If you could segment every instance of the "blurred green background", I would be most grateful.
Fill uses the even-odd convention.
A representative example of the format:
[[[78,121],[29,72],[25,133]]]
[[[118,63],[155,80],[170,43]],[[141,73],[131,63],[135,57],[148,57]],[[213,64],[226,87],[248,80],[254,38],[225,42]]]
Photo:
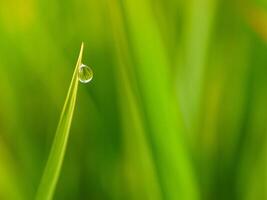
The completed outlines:
[[[80,84],[77,103],[64,162],[54,199],[133,200],[179,200],[267,200],[267,8],[266,0],[64,0],[0,0],[0,200],[34,199],[51,146],[79,50],[81,42],[85,43],[83,62],[93,68],[95,78],[88,84]]]

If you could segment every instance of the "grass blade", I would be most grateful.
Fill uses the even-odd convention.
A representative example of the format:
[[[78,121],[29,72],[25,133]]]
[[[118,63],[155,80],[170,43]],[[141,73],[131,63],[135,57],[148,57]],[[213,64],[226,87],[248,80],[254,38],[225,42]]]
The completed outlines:
[[[136,72],[140,94],[145,117],[145,121],[147,125],[147,135],[151,144],[152,153],[154,160],[162,192],[163,199],[172,199],[195,200],[199,200],[198,188],[195,174],[187,147],[184,139],[185,133],[182,120],[180,115],[180,109],[177,104],[177,99],[171,79],[171,66],[163,40],[151,7],[150,1],[138,0],[134,1],[128,0],[122,4],[126,14],[129,27],[130,37],[132,41],[133,54],[136,58],[135,70]]]
[[[81,63],[83,51],[83,45],[82,43],[80,52],[76,66],[73,75],[69,89],[60,118],[57,129],[55,137],[53,143],[42,179],[40,184],[38,190],[36,198],[38,200],[45,200],[52,199],[56,186],[59,176],[64,157],[67,143],[71,124],[75,106],[76,99],[78,88],[78,69]]]

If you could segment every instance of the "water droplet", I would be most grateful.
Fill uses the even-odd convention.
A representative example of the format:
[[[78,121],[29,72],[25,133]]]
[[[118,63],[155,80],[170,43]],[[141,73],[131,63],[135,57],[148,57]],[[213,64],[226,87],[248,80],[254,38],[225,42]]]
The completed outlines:
[[[81,64],[79,68],[78,74],[79,80],[82,83],[87,83],[91,81],[93,77],[93,73],[92,69],[88,66],[83,64]]]

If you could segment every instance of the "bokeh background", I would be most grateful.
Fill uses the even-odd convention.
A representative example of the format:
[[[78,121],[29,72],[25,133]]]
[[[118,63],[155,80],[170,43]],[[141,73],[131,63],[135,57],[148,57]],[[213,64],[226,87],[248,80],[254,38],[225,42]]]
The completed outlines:
[[[267,1],[262,0],[59,0],[0,0],[0,200],[34,199],[47,159],[82,41],[85,45],[83,62],[93,68],[95,78],[88,84],[80,84],[77,103],[64,162],[54,199],[133,200],[227,200],[267,200],[267,57]]]

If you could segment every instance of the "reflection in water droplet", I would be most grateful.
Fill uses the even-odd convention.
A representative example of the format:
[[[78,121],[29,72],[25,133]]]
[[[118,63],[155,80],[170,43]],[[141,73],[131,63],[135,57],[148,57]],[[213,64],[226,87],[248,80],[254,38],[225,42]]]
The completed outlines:
[[[83,64],[81,64],[79,68],[78,74],[79,80],[79,81],[83,83],[87,83],[91,81],[93,77],[93,72],[91,68],[90,67]]]

